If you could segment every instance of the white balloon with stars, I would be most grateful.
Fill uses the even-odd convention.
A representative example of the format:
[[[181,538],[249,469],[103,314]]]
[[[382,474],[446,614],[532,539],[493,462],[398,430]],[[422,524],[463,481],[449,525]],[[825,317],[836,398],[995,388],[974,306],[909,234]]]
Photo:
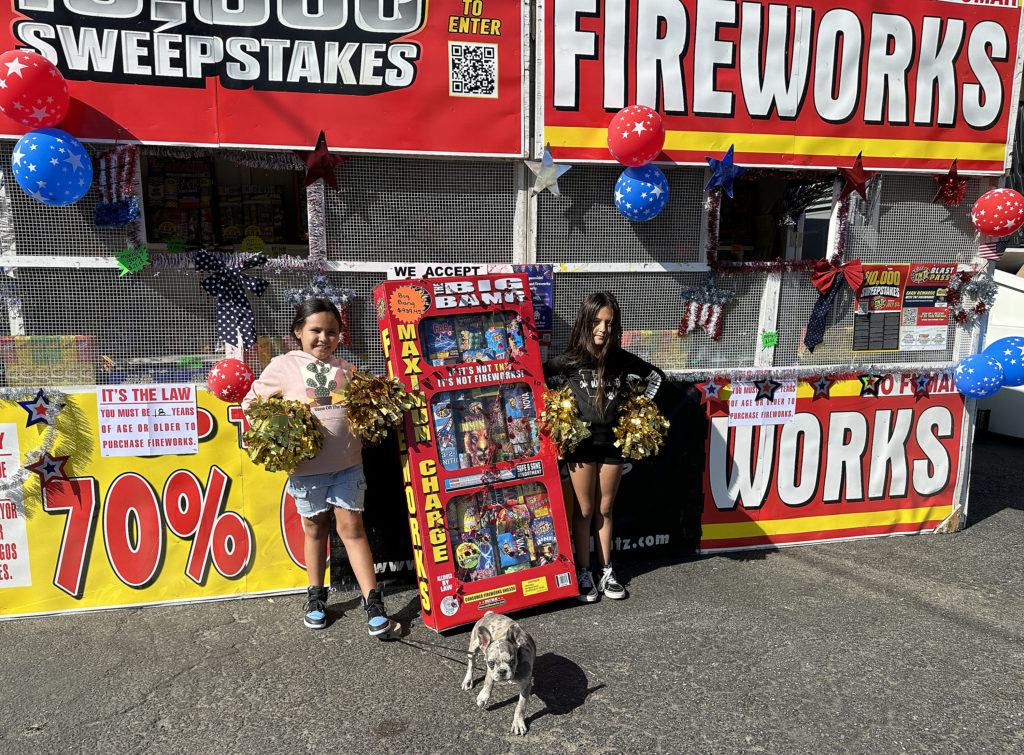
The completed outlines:
[[[15,178],[24,191],[37,201],[47,205],[62,206],[71,204],[82,198],[90,187],[93,176],[93,166],[86,150],[77,139],[56,128],[45,128],[31,131],[19,139],[12,155],[12,167]]]
[[[954,371],[954,378],[956,386],[960,393],[970,398],[985,398],[995,393],[1003,384],[1003,371],[999,361],[985,354],[976,354],[967,357],[960,361]]]
[[[620,213],[630,220],[642,222],[656,217],[666,206],[669,195],[668,181],[660,169],[652,165],[632,167],[623,171],[615,185],[615,204]]]

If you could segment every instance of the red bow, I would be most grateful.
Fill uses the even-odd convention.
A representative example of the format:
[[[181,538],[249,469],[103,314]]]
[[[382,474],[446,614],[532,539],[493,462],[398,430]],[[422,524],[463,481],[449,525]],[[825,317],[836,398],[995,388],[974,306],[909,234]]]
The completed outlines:
[[[822,258],[816,262],[810,277],[813,285],[824,295],[828,293],[835,281],[837,276],[844,278],[847,283],[857,296],[860,292],[864,281],[864,274],[860,259],[856,259],[841,265],[835,265]]]

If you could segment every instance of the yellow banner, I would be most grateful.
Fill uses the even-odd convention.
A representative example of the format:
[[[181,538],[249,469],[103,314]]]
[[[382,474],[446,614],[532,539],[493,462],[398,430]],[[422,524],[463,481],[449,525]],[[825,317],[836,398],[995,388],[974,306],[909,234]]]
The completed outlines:
[[[22,489],[0,494],[0,617],[74,610],[215,598],[299,588],[308,584],[302,560],[302,528],[292,504],[284,506],[285,473],[269,473],[251,463],[241,446],[241,407],[225,404],[203,390],[198,392],[199,454],[108,458],[100,457],[96,394],[71,394],[56,421],[57,432],[50,453],[53,458],[68,457],[62,469],[69,482],[53,481],[41,491],[40,478],[32,472]],[[41,423],[26,428],[27,414],[15,401],[0,402],[0,442],[6,457],[0,457],[0,482],[10,478],[25,461],[25,454],[42,446],[47,426]]]

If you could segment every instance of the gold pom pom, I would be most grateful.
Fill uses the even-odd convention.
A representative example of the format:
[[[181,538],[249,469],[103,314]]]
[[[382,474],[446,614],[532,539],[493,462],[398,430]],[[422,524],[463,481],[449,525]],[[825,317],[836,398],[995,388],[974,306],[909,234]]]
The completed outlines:
[[[349,423],[365,445],[371,446],[378,445],[387,435],[390,428],[398,426],[402,421],[405,412],[424,403],[421,395],[408,393],[399,380],[375,375],[365,372],[353,372],[349,380],[340,391],[340,402],[346,406]]]
[[[591,435],[588,424],[580,419],[576,400],[569,386],[565,385],[560,388],[546,390],[543,396],[545,407],[541,414],[541,432],[549,437],[562,454],[570,452],[576,448],[580,442]]]
[[[652,399],[637,388],[632,395],[624,399],[620,407],[620,419],[613,431],[616,438],[614,445],[622,450],[624,458],[640,459],[657,454],[663,444],[670,425],[668,421],[661,413]]]
[[[263,465],[270,472],[282,471],[291,472],[302,462],[314,458],[321,450],[324,438],[323,430],[311,412],[308,405],[300,401],[286,400],[276,394],[266,399],[258,397],[251,402],[245,410],[251,427],[243,436],[249,457],[255,463]]]

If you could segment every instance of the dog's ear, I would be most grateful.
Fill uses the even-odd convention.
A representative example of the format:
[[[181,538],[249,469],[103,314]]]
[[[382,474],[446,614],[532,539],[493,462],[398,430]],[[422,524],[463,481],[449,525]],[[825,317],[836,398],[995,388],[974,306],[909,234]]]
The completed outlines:
[[[492,638],[490,632],[485,628],[481,627],[477,629],[479,647],[482,651],[486,651],[486,649],[490,643]]]
[[[506,637],[506,640],[517,647],[521,647],[527,644],[527,636],[524,630],[519,626],[514,624],[509,627]]]

